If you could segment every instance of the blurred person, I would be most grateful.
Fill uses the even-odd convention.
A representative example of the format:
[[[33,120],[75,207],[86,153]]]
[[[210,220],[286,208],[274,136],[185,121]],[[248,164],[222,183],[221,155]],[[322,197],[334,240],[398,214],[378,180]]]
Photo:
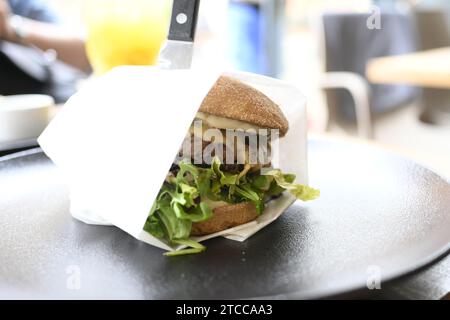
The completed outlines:
[[[90,65],[85,50],[85,43],[84,39],[61,26],[58,16],[44,0],[0,0],[0,95],[27,93],[46,93],[52,95],[59,103],[64,101],[75,91],[75,82],[85,74],[90,72]]]

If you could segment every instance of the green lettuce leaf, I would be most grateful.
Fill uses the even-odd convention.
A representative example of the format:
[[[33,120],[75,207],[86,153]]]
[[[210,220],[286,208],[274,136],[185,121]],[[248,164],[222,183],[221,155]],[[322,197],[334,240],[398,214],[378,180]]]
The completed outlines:
[[[251,186],[247,184],[239,186],[236,186],[235,191],[235,192],[241,196],[246,200],[248,200],[252,202],[255,206],[258,214],[262,213],[264,209],[264,199],[257,192],[253,190]]]
[[[279,187],[285,190],[287,190],[298,199],[304,201],[314,200],[320,196],[320,191],[305,185],[298,184],[292,183],[295,179],[295,175],[289,174],[284,174],[278,169],[274,169],[264,174],[267,176],[272,176]]]
[[[253,187],[260,190],[264,191],[268,191],[270,187],[273,180],[273,178],[269,176],[261,175],[259,175],[251,182],[252,186]]]
[[[208,205],[202,202],[199,205],[191,209],[187,209],[178,203],[173,204],[173,209],[177,218],[182,219],[188,220],[192,222],[199,222],[207,220],[212,217],[213,212],[212,211]]]
[[[177,239],[187,239],[190,235],[192,223],[190,220],[183,219],[179,219],[176,215],[174,210],[170,204],[170,199],[166,199],[169,197],[165,197],[162,199],[158,200],[158,204],[157,209],[154,214],[159,220],[163,227],[166,238],[170,241]]]
[[[202,252],[206,250],[206,247],[195,241],[191,240],[174,240],[173,243],[178,244],[185,245],[189,247],[189,248],[184,249],[175,251],[170,251],[163,254],[166,256],[177,256],[189,254],[194,254]]]
[[[164,238],[165,235],[164,230],[159,218],[158,219],[155,215],[151,215],[147,220],[144,226],[144,230],[148,232],[152,235],[157,238]]]
[[[225,185],[235,185],[239,183],[238,176],[238,174],[234,174],[224,173],[220,168],[220,164],[221,166],[220,160],[216,157],[212,160],[211,168],[214,173],[219,179],[219,181],[222,186]]]

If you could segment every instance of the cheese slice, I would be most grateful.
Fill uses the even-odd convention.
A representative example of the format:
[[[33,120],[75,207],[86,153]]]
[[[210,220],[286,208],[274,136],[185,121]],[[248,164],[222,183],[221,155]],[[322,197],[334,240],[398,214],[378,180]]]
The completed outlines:
[[[209,127],[221,129],[233,129],[237,130],[238,129],[244,130],[255,129],[259,134],[258,130],[263,129],[261,127],[253,125],[253,124],[238,120],[220,117],[208,114],[201,112],[197,112],[196,118],[201,120],[206,123]]]

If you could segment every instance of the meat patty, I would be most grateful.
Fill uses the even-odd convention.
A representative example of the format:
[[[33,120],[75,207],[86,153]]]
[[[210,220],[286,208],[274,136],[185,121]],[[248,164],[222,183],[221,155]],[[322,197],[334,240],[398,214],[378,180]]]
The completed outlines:
[[[215,156],[219,156],[222,163],[228,166],[228,168],[234,171],[240,169],[244,163],[250,163],[250,149],[247,138],[245,144],[239,143],[235,141],[233,150],[225,143],[210,141],[206,141],[201,138],[191,135],[185,139],[181,148],[178,154],[178,160],[189,157],[194,161],[198,159],[208,162]],[[254,156],[258,162],[261,162],[260,166],[265,166],[270,165],[270,143],[266,147],[261,150],[251,150],[254,154]],[[261,152],[263,161],[259,161],[261,160],[256,152]],[[222,155],[216,153],[217,149],[222,151]],[[211,159],[206,159],[202,156],[211,156]],[[184,152],[185,149],[189,154],[185,156]],[[228,159],[229,155],[232,155],[233,159]],[[257,146],[261,148],[265,146]],[[234,166],[238,164],[238,168]]]

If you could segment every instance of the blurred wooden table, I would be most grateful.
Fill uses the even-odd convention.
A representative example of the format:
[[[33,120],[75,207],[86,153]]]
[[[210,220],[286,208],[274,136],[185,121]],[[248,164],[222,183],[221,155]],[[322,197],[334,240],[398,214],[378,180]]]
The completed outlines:
[[[450,47],[436,49],[409,54],[387,57],[376,58],[369,61],[367,65],[366,72],[367,78],[373,83],[396,84],[407,84],[425,87],[442,88],[450,89]]]

